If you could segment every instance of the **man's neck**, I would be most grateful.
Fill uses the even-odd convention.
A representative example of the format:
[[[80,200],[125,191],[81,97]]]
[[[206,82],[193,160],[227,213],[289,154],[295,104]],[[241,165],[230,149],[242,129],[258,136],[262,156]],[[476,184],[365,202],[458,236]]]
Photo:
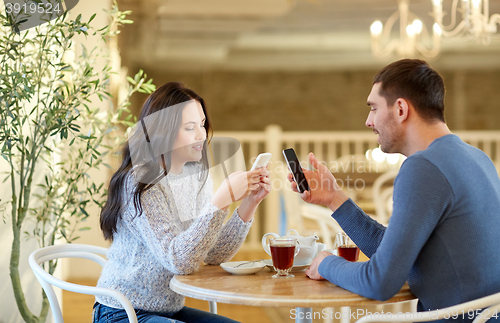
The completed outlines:
[[[406,148],[403,154],[408,157],[417,152],[427,149],[432,142],[437,139],[446,135],[451,134],[451,132],[446,124],[446,123],[440,121],[430,124],[423,121],[413,125],[411,129],[408,129],[407,136],[407,143]]]

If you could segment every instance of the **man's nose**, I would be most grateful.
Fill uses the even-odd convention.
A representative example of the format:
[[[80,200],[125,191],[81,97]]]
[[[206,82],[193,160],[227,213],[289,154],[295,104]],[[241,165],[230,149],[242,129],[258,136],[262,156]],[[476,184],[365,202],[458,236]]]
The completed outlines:
[[[368,115],[367,120],[366,118],[365,125],[368,127],[373,128],[373,119],[371,111]]]

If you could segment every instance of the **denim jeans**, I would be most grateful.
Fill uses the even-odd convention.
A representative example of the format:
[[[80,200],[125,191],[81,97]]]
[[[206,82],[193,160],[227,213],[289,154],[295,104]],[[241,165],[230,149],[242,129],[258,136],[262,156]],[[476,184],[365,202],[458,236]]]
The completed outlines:
[[[135,310],[137,317],[139,323],[192,323],[196,322],[213,323],[237,323],[237,321],[232,320],[223,316],[200,310],[184,306],[180,311],[173,314],[158,313],[141,310]],[[124,309],[118,309],[109,307],[96,302],[94,305],[93,318],[93,323],[129,323],[128,317]]]

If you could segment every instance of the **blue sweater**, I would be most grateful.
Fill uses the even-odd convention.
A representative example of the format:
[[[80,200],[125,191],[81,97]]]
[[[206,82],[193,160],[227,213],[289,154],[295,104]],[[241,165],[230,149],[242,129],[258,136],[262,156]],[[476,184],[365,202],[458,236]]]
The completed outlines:
[[[413,293],[419,298],[418,311],[432,310],[454,305],[492,294],[500,291],[500,233],[500,180],[493,163],[482,151],[465,143],[457,135],[447,135],[435,140],[426,150],[415,153],[404,162],[394,183],[393,212],[387,228],[373,220],[349,199],[332,215],[351,238],[370,259],[366,262],[351,263],[337,256],[328,256],[319,267],[320,275],[336,285],[366,297],[385,301],[394,296],[407,280]],[[462,321],[461,317],[453,322],[469,322],[466,315]]]

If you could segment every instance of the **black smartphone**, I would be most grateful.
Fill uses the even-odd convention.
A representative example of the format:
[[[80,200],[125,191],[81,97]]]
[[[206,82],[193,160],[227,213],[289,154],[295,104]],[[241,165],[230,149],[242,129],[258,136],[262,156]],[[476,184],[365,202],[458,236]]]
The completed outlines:
[[[297,186],[299,192],[301,193],[305,191],[309,191],[309,186],[305,176],[303,172],[299,161],[293,148],[290,148],[283,150],[283,154],[288,166],[288,168],[292,175]]]

